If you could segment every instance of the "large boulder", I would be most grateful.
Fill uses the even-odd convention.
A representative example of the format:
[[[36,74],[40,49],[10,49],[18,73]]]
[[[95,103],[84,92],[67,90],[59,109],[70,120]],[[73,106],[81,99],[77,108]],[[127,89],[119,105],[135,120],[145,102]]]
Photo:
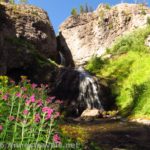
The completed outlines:
[[[117,37],[138,27],[140,27],[146,24],[147,23],[147,19],[150,15],[150,9],[147,7],[141,4],[123,4],[125,3],[114,6],[111,8],[107,5],[100,5],[94,12],[84,13],[77,16],[72,16],[65,20],[61,25],[59,30],[61,34],[62,40],[61,39],[61,44],[66,46],[71,52],[73,56],[73,58],[76,64],[83,64],[90,59],[93,55],[97,55],[99,56],[105,53],[106,49],[110,47],[113,44]]]
[[[57,50],[57,43],[54,31],[52,26],[49,20],[47,13],[41,9],[30,5],[13,5],[4,3],[0,3],[0,75],[10,74],[10,75],[20,72],[20,74],[26,72],[33,78],[37,80],[40,79],[45,78],[46,72],[50,72],[51,66],[47,61],[48,58],[57,61],[59,54]]]

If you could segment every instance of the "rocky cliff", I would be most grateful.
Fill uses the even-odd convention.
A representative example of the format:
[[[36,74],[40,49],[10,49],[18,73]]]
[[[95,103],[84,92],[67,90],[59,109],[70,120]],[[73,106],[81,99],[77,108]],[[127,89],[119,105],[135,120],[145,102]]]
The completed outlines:
[[[51,58],[53,60],[57,61],[59,54],[57,50],[57,43],[54,31],[46,12],[39,8],[29,5],[13,5],[4,3],[0,3],[0,75],[5,75],[5,74],[17,76],[17,72],[20,72],[20,74],[25,74],[23,73],[28,72],[29,76],[37,80],[42,79],[44,80],[47,73],[51,74],[50,73],[51,68],[47,62],[47,58]]]
[[[74,61],[78,64],[84,64],[90,58],[94,55],[101,55],[105,52],[107,48],[109,48],[116,39],[119,36],[136,28],[143,26],[147,23],[147,19],[150,14],[150,9],[147,7],[143,5],[139,4],[120,4],[110,8],[106,5],[100,5],[94,12],[90,13],[84,13],[77,16],[72,16],[62,23],[59,30],[61,34],[62,40],[62,45],[66,45],[66,49],[70,49],[73,56]]]

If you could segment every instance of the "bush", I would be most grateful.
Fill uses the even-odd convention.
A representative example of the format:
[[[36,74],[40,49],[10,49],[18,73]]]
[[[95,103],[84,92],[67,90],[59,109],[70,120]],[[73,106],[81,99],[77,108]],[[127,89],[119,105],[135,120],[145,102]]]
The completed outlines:
[[[93,57],[92,57],[90,61],[88,63],[86,67],[87,70],[91,72],[96,73],[96,71],[100,70],[104,64],[104,60],[103,60],[99,57],[95,57],[97,56]]]
[[[118,38],[111,49],[110,53],[117,55],[116,54],[124,53],[130,51],[147,52],[148,50],[148,49],[145,45],[145,40],[148,36],[150,34],[150,30],[149,25],[148,27],[141,29],[143,28],[133,31],[132,33],[124,35],[123,37]]]
[[[71,15],[75,17],[78,15],[77,11],[74,7],[71,12]]]
[[[108,10],[112,8],[109,6],[111,5],[107,4],[105,6],[107,10],[108,8]]]

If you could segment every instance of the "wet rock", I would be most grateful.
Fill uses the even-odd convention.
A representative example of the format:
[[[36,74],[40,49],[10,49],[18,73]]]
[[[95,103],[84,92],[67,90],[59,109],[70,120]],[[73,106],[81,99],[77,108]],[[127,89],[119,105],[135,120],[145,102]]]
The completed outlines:
[[[83,111],[81,115],[81,118],[92,117],[99,117],[102,113],[102,111],[98,109],[87,109]]]

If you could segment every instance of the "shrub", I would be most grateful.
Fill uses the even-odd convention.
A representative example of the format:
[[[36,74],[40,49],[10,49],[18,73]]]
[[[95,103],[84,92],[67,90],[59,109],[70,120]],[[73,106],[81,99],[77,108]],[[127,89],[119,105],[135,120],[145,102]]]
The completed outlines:
[[[148,49],[145,45],[145,40],[150,33],[150,28],[148,27],[144,28],[141,28],[132,32],[132,33],[124,35],[124,36],[117,39],[110,51],[112,51],[109,53],[115,54],[126,53],[124,52],[132,51],[147,52],[148,50]]]
[[[71,15],[75,17],[78,15],[77,11],[74,7],[71,12]]]
[[[91,72],[96,73],[96,71],[101,69],[104,64],[104,60],[103,60],[99,57],[95,57],[97,56],[93,57],[92,57],[90,61],[89,61],[87,66],[86,67],[87,70]]]
[[[105,4],[106,9],[109,9],[107,10],[111,9],[111,8],[109,4]]]

